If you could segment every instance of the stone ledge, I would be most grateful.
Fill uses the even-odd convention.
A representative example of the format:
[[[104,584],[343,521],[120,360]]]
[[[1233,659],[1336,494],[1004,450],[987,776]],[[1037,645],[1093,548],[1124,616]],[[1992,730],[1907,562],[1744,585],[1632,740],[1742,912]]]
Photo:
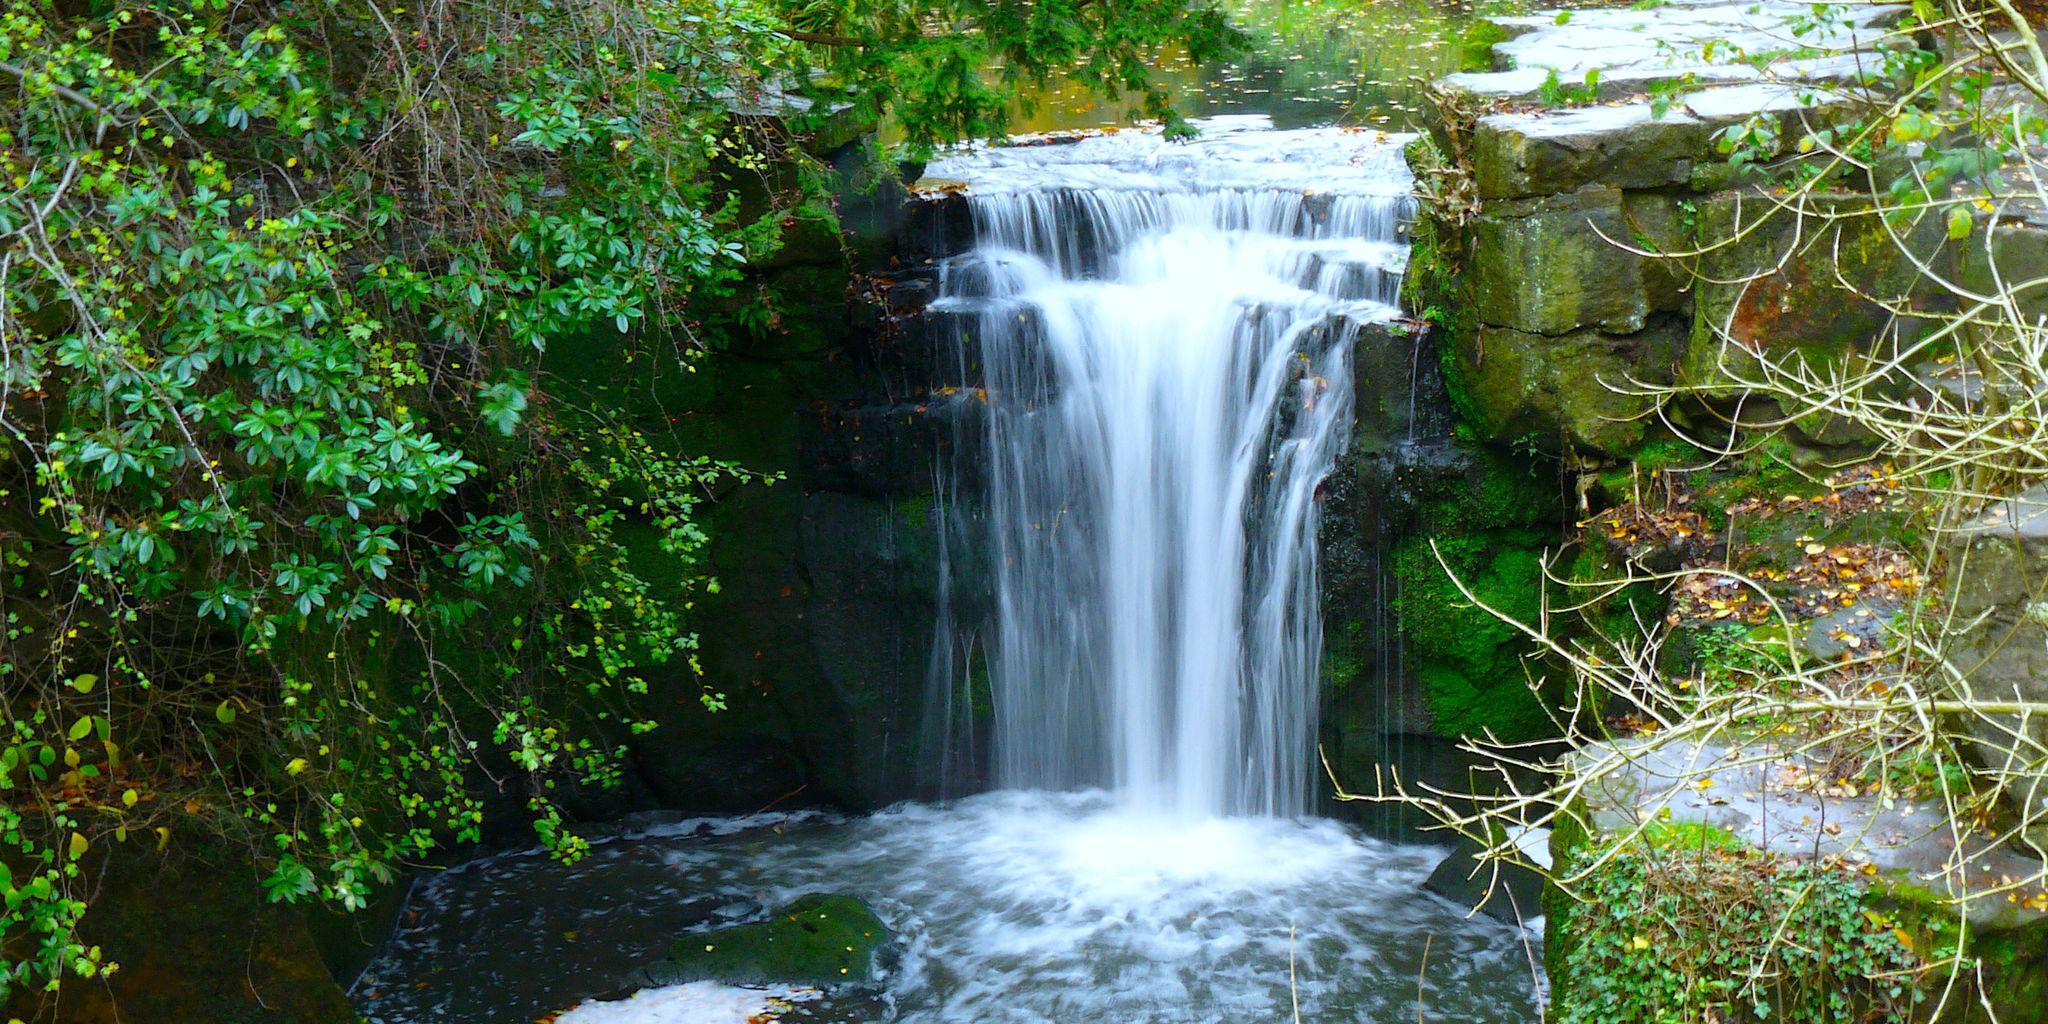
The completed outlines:
[[[1718,131],[1760,114],[1776,115],[1781,138],[1790,138],[1807,124],[1824,123],[1846,116],[1852,97],[1847,93],[1779,83],[1757,83],[1705,89],[1688,94],[1659,117],[1651,102],[1487,115],[1477,119],[1472,152],[1473,171],[1481,199],[1490,200],[1564,194],[1595,184],[1624,189],[1696,188],[1695,166],[1725,162],[1713,138]]]

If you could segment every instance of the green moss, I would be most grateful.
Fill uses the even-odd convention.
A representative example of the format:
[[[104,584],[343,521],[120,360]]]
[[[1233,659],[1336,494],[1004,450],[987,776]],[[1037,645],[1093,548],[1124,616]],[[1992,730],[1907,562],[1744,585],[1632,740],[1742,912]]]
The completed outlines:
[[[1322,662],[1322,677],[1331,694],[1342,695],[1365,673],[1370,660],[1366,647],[1364,623],[1352,618],[1339,624],[1326,634]]]
[[[1754,498],[1776,499],[1788,495],[1810,496],[1825,492],[1826,488],[1802,470],[1803,454],[1782,436],[1772,436],[1724,465],[1700,486],[1693,505],[1717,529],[1726,524],[1728,508]]]
[[[1577,547],[1564,577],[1574,583],[1590,585],[1586,590],[1574,595],[1578,602],[1584,602],[1582,614],[1612,636],[1632,637],[1640,633],[1639,623],[1652,622],[1662,618],[1670,601],[1655,582],[1647,581],[1632,584],[1597,600],[1590,599],[1599,592],[1592,585],[1608,584],[1626,577],[1627,569],[1599,543],[1582,543]]]
[[[934,498],[930,495],[910,495],[900,499],[895,504],[896,525],[899,529],[914,532],[928,531],[932,523],[934,508]]]
[[[1425,663],[1416,673],[1423,687],[1424,702],[1437,731],[1447,736],[1470,736],[1491,735],[1503,741],[1518,741],[1536,738],[1556,731],[1544,702],[1525,684],[1526,676],[1517,677],[1509,674],[1522,672],[1518,658],[1513,665],[1504,664],[1478,675],[1468,675],[1453,667],[1438,663]]]
[[[1955,905],[1947,897],[1915,882],[1908,871],[1896,871],[1881,876],[1874,885],[1895,934],[1925,959],[1937,961],[1961,953],[1981,965],[1982,998],[1994,1008],[2000,1021],[2037,1019],[2043,1007],[2048,1007],[2048,973],[2040,966],[2048,960],[2048,919],[2033,917],[1972,924],[1966,933]],[[1976,1021],[1985,1018],[1972,1006],[1962,1019]]]
[[[1523,537],[1507,537],[1490,534],[1452,534],[1447,536],[1407,538],[1395,552],[1395,573],[1402,587],[1395,603],[1411,652],[1433,662],[1455,666],[1470,676],[1491,677],[1502,648],[1511,644],[1519,634],[1501,615],[1528,622],[1539,611],[1540,555]],[[1479,605],[1490,606],[1499,616]]]
[[[672,945],[669,958],[678,980],[710,979],[741,984],[789,984],[824,985],[871,979],[876,969],[876,956],[891,938],[887,928],[866,904],[852,897],[812,894],[798,898],[766,921],[685,936]]]
[[[1508,31],[1497,23],[1486,20],[1474,20],[1455,39],[1461,70],[1469,72],[1489,71],[1493,65],[1493,47],[1498,43],[1510,38]]]
[[[1704,465],[1712,460],[1713,454],[1685,440],[1676,438],[1665,438],[1648,441],[1633,454],[1631,461],[1643,471],[1664,471],[1679,467],[1690,467]]]
[[[1555,872],[1545,877],[1540,903],[1547,922],[1543,946],[1545,971],[1551,985],[1553,1003],[1567,999],[1565,990],[1571,978],[1567,969],[1570,953],[1575,944],[1573,931],[1563,924],[1570,921],[1576,901],[1551,879],[1561,876]],[[1552,863],[1561,871],[1568,870],[1577,863],[1593,840],[1585,802],[1581,797],[1564,806],[1553,821],[1549,847]]]
[[[1530,691],[1524,657],[1534,648],[1504,616],[1520,622],[1533,621],[1540,611],[1544,511],[1556,504],[1540,476],[1490,450],[1477,450],[1472,473],[1444,493],[1432,496],[1421,508],[1419,529],[1398,543],[1390,562],[1398,587],[1394,605],[1407,652],[1437,730],[1448,737],[1490,732],[1504,739],[1529,739],[1554,731],[1544,704]]]
[[[1677,853],[1733,852],[1749,848],[1747,842],[1724,828],[1700,822],[1674,820],[1654,822],[1647,825],[1641,834],[1641,840],[1663,852]]]

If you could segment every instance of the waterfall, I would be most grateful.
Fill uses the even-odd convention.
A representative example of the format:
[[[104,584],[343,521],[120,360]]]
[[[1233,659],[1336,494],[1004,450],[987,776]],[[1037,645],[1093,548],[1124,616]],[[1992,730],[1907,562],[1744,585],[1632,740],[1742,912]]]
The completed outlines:
[[[1425,1002],[1429,1024],[1497,1024],[1541,1018],[1526,933],[1423,891],[1448,850],[1379,841],[1336,819],[1309,815],[1318,668],[1317,494],[1352,434],[1353,335],[1394,310],[1410,200],[1398,140],[1340,130],[1274,131],[1261,119],[1225,119],[1184,145],[1140,132],[959,154],[931,168],[969,190],[911,211],[951,255],[901,268],[902,295],[939,296],[917,313],[907,300],[888,357],[931,432],[936,458],[931,725],[945,733],[918,752],[982,791],[853,816],[799,809],[720,819],[632,819],[573,863],[525,852],[502,854],[420,880],[399,933],[356,985],[361,1009],[389,1024],[484,1024],[542,1016],[586,994],[648,979],[646,955],[710,927],[764,920],[806,893],[863,897],[894,931],[893,962],[879,982],[797,989],[792,1020],[1001,1024],[1408,1020]],[[1387,348],[1357,364],[1389,367],[1361,393],[1405,405],[1409,371]],[[643,993],[700,1011],[732,992],[690,984]],[[646,1020],[647,1003],[585,1003],[579,1019]],[[976,244],[960,248],[971,215]]]
[[[1394,313],[1413,202],[1400,139],[1347,129],[1273,130],[1263,116],[1208,119],[1194,142],[1169,142],[1155,132],[1123,132],[1052,144],[981,149],[934,163],[930,175],[966,181],[975,234],[973,250],[943,263],[934,310],[960,317],[961,361],[979,365],[985,386],[977,470],[991,599],[987,685],[993,705],[993,782],[1012,788],[1107,788],[1136,808],[1185,815],[1291,815],[1305,811],[1311,782],[1321,637],[1316,570],[1316,490],[1345,446],[1351,423],[1350,345],[1359,325]],[[934,665],[949,700],[970,686],[950,657]]]

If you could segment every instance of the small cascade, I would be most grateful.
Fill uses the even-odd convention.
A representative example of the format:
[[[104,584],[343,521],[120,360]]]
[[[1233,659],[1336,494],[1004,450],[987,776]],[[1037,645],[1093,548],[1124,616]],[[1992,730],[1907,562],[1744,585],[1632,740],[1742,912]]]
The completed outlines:
[[[1108,788],[1133,808],[1188,816],[1301,814],[1309,797],[1321,637],[1316,566],[1317,490],[1349,438],[1352,395],[1351,343],[1360,325],[1393,316],[1405,260],[1411,182],[1397,137],[1343,129],[1273,130],[1263,116],[1208,119],[1191,143],[1139,131],[965,153],[932,165],[931,175],[967,181],[975,245],[941,266],[934,310],[957,317],[962,363],[980,366],[986,406],[974,473],[984,493],[974,543],[985,545],[993,595],[986,631],[988,699],[993,700],[993,782],[1006,788]],[[940,705],[969,705],[975,685],[954,652],[968,642],[946,638],[934,664]],[[942,638],[958,629],[942,611]]]

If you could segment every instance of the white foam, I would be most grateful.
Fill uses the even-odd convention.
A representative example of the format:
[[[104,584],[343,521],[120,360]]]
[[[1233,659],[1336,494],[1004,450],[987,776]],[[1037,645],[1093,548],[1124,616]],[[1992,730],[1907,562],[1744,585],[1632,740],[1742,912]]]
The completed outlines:
[[[780,833],[700,834],[601,844],[574,867],[534,857],[494,858],[424,883],[412,905],[419,917],[392,939],[358,988],[359,1008],[383,1024],[500,1024],[509,992],[603,991],[674,938],[648,926],[679,901],[723,899],[769,909],[809,892],[845,893],[867,900],[898,937],[877,994],[826,993],[803,1007],[802,1019],[865,1022],[887,1005],[902,1024],[1091,1024],[1236,1024],[1287,1020],[1299,998],[1303,1021],[1412,1020],[1422,972],[1430,1024],[1532,1024],[1538,1017],[1529,935],[1422,890],[1443,850],[1378,842],[1330,820],[1257,817],[1206,819],[1137,811],[1109,794],[1003,791],[945,805],[903,804],[865,818],[800,825]],[[712,1024],[708,1013],[758,1009],[757,992],[702,985],[643,993],[639,1001],[584,1005],[563,1024]],[[597,954],[601,942],[627,932],[642,937],[618,952]]]
[[[619,1001],[588,1001],[556,1017],[556,1024],[763,1024],[780,1019],[795,1004],[815,999],[819,993],[812,989],[760,989],[703,981],[643,990]]]

